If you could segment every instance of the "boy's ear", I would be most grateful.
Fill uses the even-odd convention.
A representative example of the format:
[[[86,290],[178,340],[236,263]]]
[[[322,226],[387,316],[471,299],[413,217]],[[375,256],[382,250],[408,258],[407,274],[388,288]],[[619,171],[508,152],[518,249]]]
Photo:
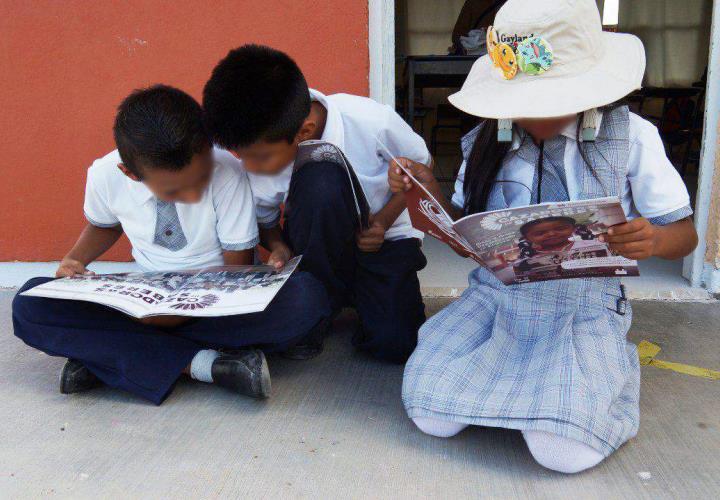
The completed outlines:
[[[122,163],[118,163],[118,167],[123,173],[125,175],[131,179],[138,182],[141,180],[136,174],[131,171]]]
[[[313,138],[318,128],[318,124],[316,120],[312,117],[308,116],[303,122],[300,129],[296,135],[296,142],[299,143]]]

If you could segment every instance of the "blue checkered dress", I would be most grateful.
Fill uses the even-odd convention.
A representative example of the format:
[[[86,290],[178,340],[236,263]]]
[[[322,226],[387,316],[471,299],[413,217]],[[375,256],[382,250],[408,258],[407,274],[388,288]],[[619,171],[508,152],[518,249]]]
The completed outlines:
[[[527,430],[543,430],[583,442],[608,456],[638,431],[640,374],[636,347],[625,339],[632,319],[630,307],[623,316],[616,311],[621,292],[619,279],[570,279],[505,286],[484,268],[478,268],[469,275],[469,287],[460,298],[428,320],[420,330],[418,347],[406,365],[403,384],[403,402],[410,417],[427,417],[469,424]],[[627,107],[606,112],[595,144],[581,144],[596,173],[583,165],[573,166],[583,199],[617,194],[625,181],[629,151]],[[551,141],[545,147],[542,201],[567,199],[561,147]],[[493,190],[488,209],[498,209],[507,207],[498,190]],[[537,154],[531,140],[527,149],[521,147],[517,154]],[[537,177],[532,189],[534,201],[538,190]]]

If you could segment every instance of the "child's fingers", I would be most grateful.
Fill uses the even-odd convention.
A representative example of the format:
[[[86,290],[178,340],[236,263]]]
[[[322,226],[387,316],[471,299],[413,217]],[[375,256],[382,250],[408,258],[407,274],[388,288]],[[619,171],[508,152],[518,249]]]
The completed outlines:
[[[282,268],[285,264],[285,259],[282,257],[274,253],[272,253],[268,259],[268,264],[271,265],[274,269],[278,270]]]
[[[643,229],[630,233],[619,234],[613,235],[602,235],[601,241],[607,242],[612,244],[619,243],[628,243],[638,241],[642,241],[650,237],[651,235],[646,233]]]
[[[364,252],[374,252],[379,250],[381,246],[381,244],[377,243],[365,242],[361,244],[358,244],[358,249]]]
[[[643,218],[638,218],[631,221],[613,226],[608,229],[608,234],[612,236],[630,233],[638,231],[642,229],[647,226],[647,221]]]
[[[401,192],[405,190],[405,188],[406,184],[401,180],[389,180],[389,185],[392,191],[395,192]]]
[[[403,171],[396,165],[394,165],[389,168],[388,173],[389,175],[389,179],[394,180],[401,180],[403,176]]]

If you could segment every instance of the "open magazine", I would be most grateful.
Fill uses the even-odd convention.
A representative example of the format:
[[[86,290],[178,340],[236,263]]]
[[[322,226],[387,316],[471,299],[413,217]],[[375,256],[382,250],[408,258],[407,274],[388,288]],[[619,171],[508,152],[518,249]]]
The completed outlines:
[[[139,272],[98,275],[81,275],[55,280],[26,291],[22,295],[94,302],[117,309],[133,317],[142,318],[151,316],[172,315],[202,317],[235,315],[263,311],[285,283],[297,266],[302,257],[298,256],[289,261],[282,269],[276,271],[272,266],[258,265],[210,267],[195,271]]]
[[[322,140],[307,140],[299,144],[298,151],[294,164],[294,168],[293,173],[297,172],[314,162],[330,162],[335,163],[347,173],[354,200],[358,221],[358,227],[365,229],[369,227],[369,205],[362,186],[358,178],[351,165],[340,148],[333,144]]]
[[[604,198],[576,201],[546,203],[474,214],[462,218],[454,222],[435,198],[407,170],[403,169],[415,184],[405,195],[412,223],[414,227],[444,242],[460,252],[465,253],[490,271],[505,285],[565,278],[639,276],[637,262],[612,253],[607,244],[597,238],[611,226],[627,222],[619,198]]]

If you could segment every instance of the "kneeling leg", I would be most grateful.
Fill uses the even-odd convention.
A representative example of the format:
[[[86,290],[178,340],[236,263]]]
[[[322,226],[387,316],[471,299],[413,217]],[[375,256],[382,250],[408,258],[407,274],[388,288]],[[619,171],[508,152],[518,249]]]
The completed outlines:
[[[523,432],[523,436],[534,459],[542,466],[552,470],[564,473],[577,473],[595,466],[603,460],[604,456],[593,448],[579,441],[548,432],[527,430]]]
[[[432,436],[446,438],[454,436],[466,428],[468,424],[442,420],[428,417],[416,417],[412,419],[416,426],[424,433]]]

